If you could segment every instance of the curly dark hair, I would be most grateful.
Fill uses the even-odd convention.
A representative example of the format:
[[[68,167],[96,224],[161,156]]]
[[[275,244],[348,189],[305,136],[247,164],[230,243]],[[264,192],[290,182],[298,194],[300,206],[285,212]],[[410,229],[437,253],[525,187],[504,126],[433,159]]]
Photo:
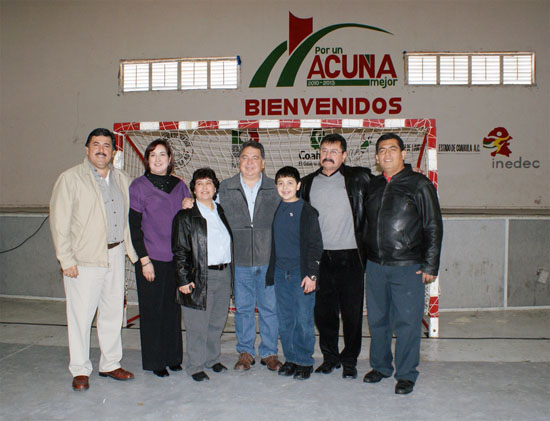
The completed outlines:
[[[190,190],[194,196],[194,191],[196,182],[201,179],[209,179],[213,182],[215,189],[215,193],[212,199],[215,199],[217,195],[220,183],[214,171],[211,168],[206,167],[200,168],[194,171],[190,185]]]

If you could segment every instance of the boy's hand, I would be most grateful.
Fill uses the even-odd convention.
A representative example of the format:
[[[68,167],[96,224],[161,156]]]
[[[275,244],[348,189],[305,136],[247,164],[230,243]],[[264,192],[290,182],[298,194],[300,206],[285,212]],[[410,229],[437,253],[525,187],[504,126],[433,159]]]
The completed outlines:
[[[303,280],[301,284],[301,287],[304,288],[304,293],[307,294],[312,292],[315,291],[316,287],[316,281],[312,280],[309,276],[306,276]]]

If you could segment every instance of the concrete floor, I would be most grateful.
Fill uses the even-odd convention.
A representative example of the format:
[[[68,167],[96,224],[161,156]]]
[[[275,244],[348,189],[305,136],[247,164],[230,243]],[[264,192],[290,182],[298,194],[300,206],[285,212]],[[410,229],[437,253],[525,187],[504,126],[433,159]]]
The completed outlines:
[[[301,382],[278,376],[257,363],[249,372],[210,373],[210,382],[196,383],[182,371],[162,379],[142,370],[139,340],[139,322],[123,331],[124,354],[123,367],[134,372],[137,378],[129,382],[118,382],[97,376],[98,351],[96,333],[92,332],[92,361],[96,367],[90,379],[90,391],[72,392],[70,374],[67,369],[68,359],[66,324],[63,302],[0,298],[0,419],[11,420],[130,420],[186,419],[193,420],[340,420],[370,419],[383,420],[550,420],[550,310],[466,312],[441,312],[440,339],[423,339],[419,380],[412,394],[405,396],[394,395],[394,379],[386,379],[377,385],[364,384],[361,377],[369,370],[368,357],[369,336],[365,320],[363,347],[358,366],[358,380],[343,380],[340,369],[329,375],[314,374],[311,379]],[[236,360],[234,326],[230,316],[222,340],[222,362],[230,368]],[[128,312],[129,318],[138,313],[134,305]],[[315,354],[317,365],[321,362],[318,348]]]

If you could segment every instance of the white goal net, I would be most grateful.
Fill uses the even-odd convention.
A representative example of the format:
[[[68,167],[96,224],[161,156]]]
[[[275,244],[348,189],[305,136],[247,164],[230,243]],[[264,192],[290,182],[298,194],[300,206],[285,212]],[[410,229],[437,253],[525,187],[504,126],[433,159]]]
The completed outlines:
[[[114,131],[117,136],[117,148],[123,152],[117,159],[117,166],[121,167],[133,178],[144,174],[143,155],[148,144],[159,137],[168,140],[173,151],[176,174],[188,184],[195,170],[202,167],[212,167],[220,180],[233,176],[237,172],[240,145],[249,139],[263,143],[266,155],[266,174],[272,178],[281,166],[291,165],[297,168],[303,176],[319,168],[319,150],[322,137],[332,133],[339,133],[346,139],[348,147],[347,165],[370,167],[374,174],[379,174],[375,159],[375,141],[383,134],[390,132],[396,133],[403,139],[407,152],[406,162],[423,170],[437,187],[437,162],[435,121],[430,119],[357,119],[343,120],[282,120],[228,121],[197,121],[118,123],[114,125]],[[438,335],[438,307],[439,285],[437,280],[427,290],[426,313],[428,334],[433,337]],[[135,288],[135,279],[131,265],[127,271],[128,288]]]

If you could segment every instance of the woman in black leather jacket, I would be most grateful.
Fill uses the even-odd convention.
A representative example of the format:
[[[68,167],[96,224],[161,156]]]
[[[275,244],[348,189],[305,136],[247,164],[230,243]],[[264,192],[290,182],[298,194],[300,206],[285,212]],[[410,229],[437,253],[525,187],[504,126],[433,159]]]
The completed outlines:
[[[172,246],[176,266],[178,287],[177,300],[183,307],[183,313],[186,330],[186,371],[196,382],[210,379],[203,369],[209,368],[218,373],[228,369],[220,362],[221,346],[221,335],[226,322],[233,279],[233,255],[232,236],[230,228],[221,206],[213,201],[219,186],[219,182],[213,170],[209,168],[201,168],[194,172],[190,186],[196,201],[192,208],[179,211],[173,221]]]

